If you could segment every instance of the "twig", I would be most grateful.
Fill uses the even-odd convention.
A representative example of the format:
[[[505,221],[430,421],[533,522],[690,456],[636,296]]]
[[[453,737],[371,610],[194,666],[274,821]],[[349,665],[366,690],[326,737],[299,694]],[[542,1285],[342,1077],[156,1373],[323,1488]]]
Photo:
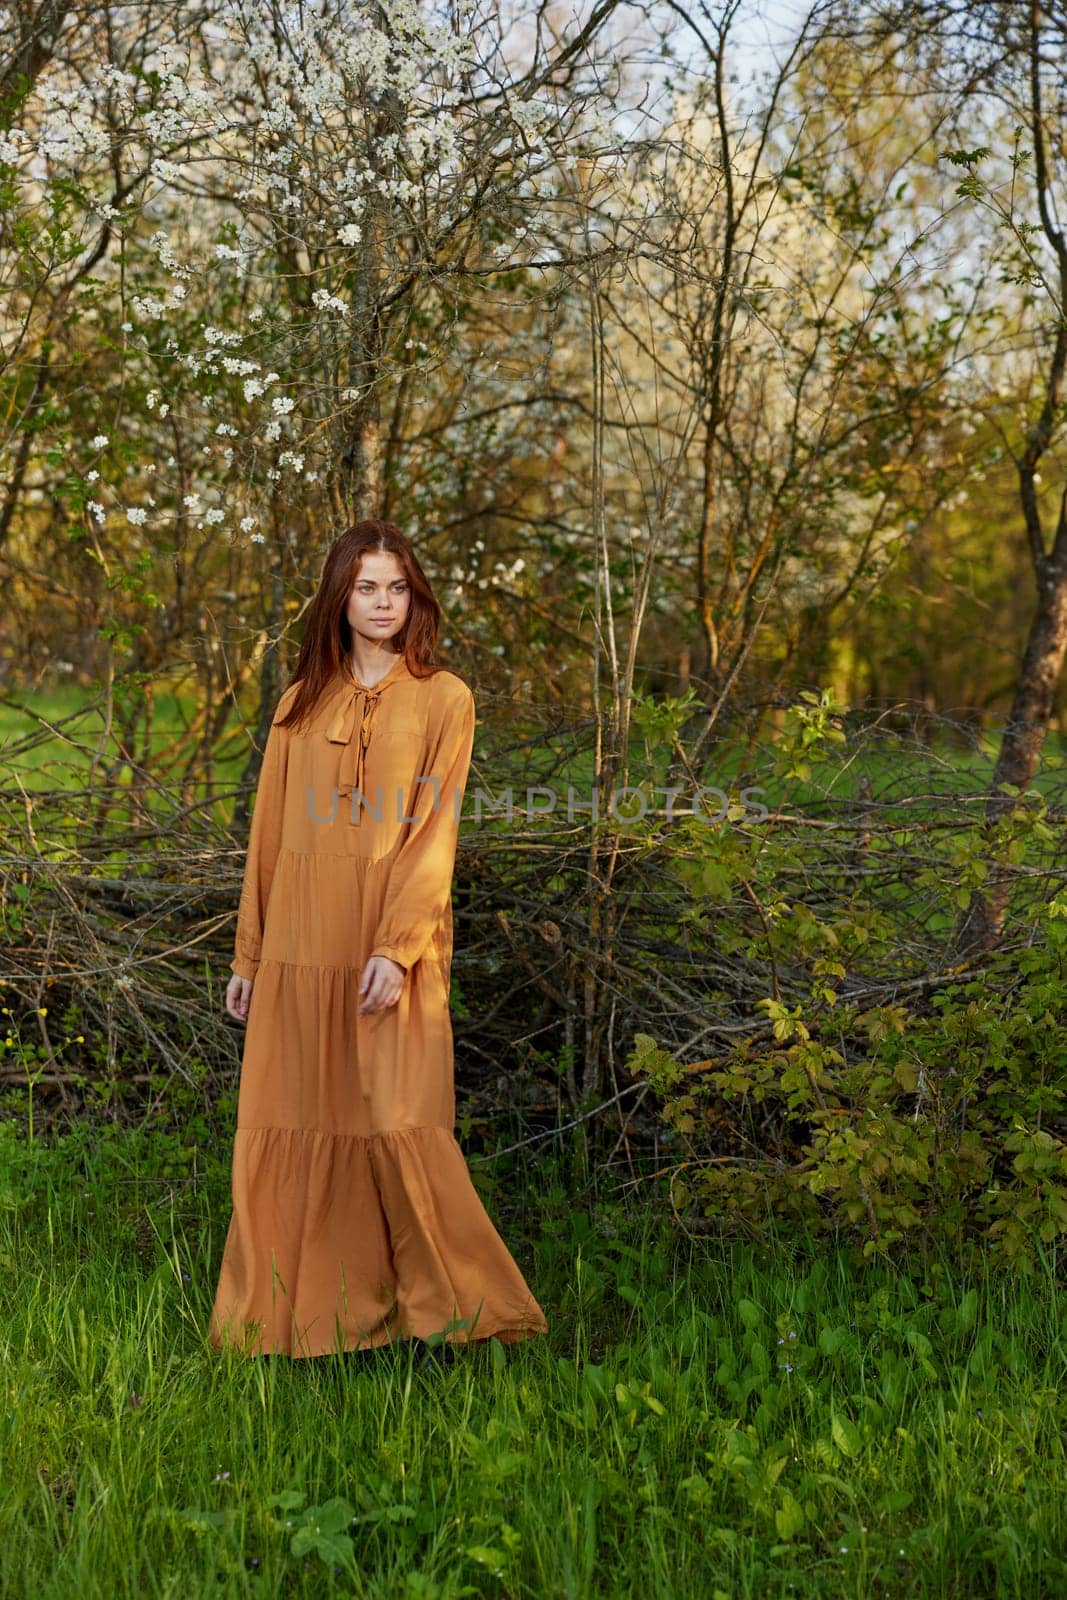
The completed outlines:
[[[625,1094],[641,1089],[647,1090],[648,1085],[643,1083],[635,1083],[626,1086],[615,1095],[588,1111],[568,1122],[530,1137],[512,1145],[483,1156],[470,1158],[469,1164],[478,1164],[489,1161],[549,1138],[555,1137],[589,1120],[618,1102]]]

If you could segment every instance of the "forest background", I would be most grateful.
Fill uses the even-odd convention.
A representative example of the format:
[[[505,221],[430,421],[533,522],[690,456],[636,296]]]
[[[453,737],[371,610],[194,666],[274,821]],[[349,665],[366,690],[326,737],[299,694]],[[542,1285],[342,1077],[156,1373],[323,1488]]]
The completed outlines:
[[[0,982],[0,1262],[17,1464],[5,1486],[3,1576],[12,1594],[335,1592],[445,1600],[457,1595],[1063,1594],[1063,1304],[1057,1249],[1067,1224],[1067,855],[1063,849],[1067,623],[1067,241],[1067,5],[989,0],[581,0],[144,0],[138,5],[17,0],[0,8]],[[199,1351],[223,1234],[241,1035],[223,1009],[247,834],[265,736],[331,539],[369,514],[408,531],[446,612],[438,657],[473,686],[480,716],[456,871],[452,1005],[462,1137],[474,1178],[551,1309],[552,1349],[483,1354],[411,1422],[408,1387],[328,1394],[329,1377],[218,1373]],[[321,1402],[315,1449],[289,1451],[304,1422],[307,1382]]]

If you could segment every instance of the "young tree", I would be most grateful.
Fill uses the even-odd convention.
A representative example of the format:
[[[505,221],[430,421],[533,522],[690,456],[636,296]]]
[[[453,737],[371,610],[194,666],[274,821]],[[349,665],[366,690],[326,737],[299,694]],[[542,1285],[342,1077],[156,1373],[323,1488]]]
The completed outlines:
[[[1014,347],[1009,384],[1011,416],[990,383],[989,414],[996,417],[1017,470],[1018,515],[1012,538],[1018,582],[1032,587],[1032,609],[1005,731],[994,769],[985,817],[993,830],[1009,816],[1037,770],[1067,652],[1067,484],[1060,459],[1064,436],[1067,359],[1067,238],[1064,233],[1065,177],[1061,130],[1067,101],[1067,10],[1060,0],[1005,6],[989,0],[912,0],[871,6],[866,18],[874,38],[903,33],[928,57],[929,69],[956,100],[953,146],[943,151],[949,172],[955,167],[960,198],[973,204],[989,228],[980,244],[997,262],[1003,291],[1003,320]],[[1007,903],[1008,877],[995,866],[984,892],[975,895],[955,937],[960,955],[979,953],[999,939]],[[1025,396],[1019,416],[1014,399],[1020,388]]]

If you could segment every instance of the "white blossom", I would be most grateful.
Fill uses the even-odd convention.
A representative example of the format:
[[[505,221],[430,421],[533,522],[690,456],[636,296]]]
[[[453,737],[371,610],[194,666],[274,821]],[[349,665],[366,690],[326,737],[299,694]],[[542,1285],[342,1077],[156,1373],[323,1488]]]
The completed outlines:
[[[147,512],[144,508],[136,507],[128,507],[126,511],[127,520],[131,525],[138,526],[143,526],[147,521]]]
[[[311,300],[313,305],[318,309],[324,310],[328,309],[336,311],[339,315],[347,315],[349,310],[348,305],[340,298],[332,295],[324,289],[318,289],[312,292]]]

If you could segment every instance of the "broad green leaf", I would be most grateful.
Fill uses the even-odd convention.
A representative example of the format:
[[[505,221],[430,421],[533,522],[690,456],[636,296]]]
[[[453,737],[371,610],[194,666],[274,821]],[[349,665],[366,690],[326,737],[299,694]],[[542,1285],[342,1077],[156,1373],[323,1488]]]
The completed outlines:
[[[831,1422],[831,1431],[833,1442],[844,1455],[853,1456],[861,1450],[862,1440],[856,1424],[846,1417],[834,1412]]]
[[[788,1491],[784,1493],[781,1505],[775,1512],[775,1524],[779,1537],[784,1540],[792,1540],[805,1526],[805,1516],[802,1506]]]
[[[737,1310],[740,1320],[747,1329],[753,1330],[759,1327],[762,1321],[762,1314],[757,1306],[750,1299],[742,1298],[737,1301]]]

